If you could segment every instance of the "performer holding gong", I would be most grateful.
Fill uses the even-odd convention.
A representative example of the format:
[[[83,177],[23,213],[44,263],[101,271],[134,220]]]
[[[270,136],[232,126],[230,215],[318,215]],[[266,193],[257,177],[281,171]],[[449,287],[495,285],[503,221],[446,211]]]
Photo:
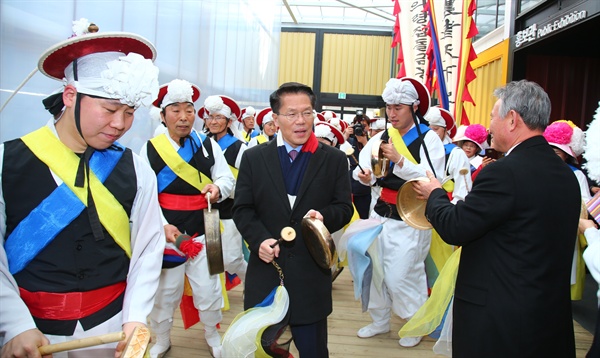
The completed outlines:
[[[429,108],[430,98],[427,89],[419,82],[411,78],[389,79],[382,96],[386,104],[386,113],[392,127],[377,134],[369,140],[359,155],[360,168],[354,170],[353,177],[368,186],[376,183],[382,187],[381,195],[369,217],[382,221],[383,227],[378,239],[379,259],[383,264],[384,280],[381,292],[371,284],[368,310],[374,322],[358,330],[357,336],[367,338],[390,331],[391,311],[404,319],[409,319],[427,299],[427,285],[424,262],[429,250],[431,238],[431,230],[418,230],[404,223],[396,210],[397,191],[408,180],[426,175],[427,170],[443,176],[445,159],[444,147],[439,137],[427,127],[423,118]],[[417,345],[422,337],[409,337],[400,339],[400,346],[409,347]]]
[[[285,277],[285,286],[289,294],[289,323],[295,344],[301,357],[327,357],[327,317],[332,311],[331,270],[320,267],[310,254],[301,230],[301,221],[305,215],[321,220],[330,232],[335,232],[349,222],[353,212],[350,185],[347,174],[347,157],[338,149],[319,143],[313,132],[315,96],[311,88],[299,83],[285,83],[269,96],[274,121],[280,128],[275,140],[246,150],[242,158],[235,191],[233,218],[237,227],[248,244],[251,252],[247,268],[244,302],[244,310],[257,306],[280,282],[280,276],[271,263],[275,262],[281,269]],[[297,235],[294,241],[276,243],[281,229],[291,225]]]
[[[138,155],[116,142],[133,125],[134,111],[141,106],[149,106],[158,91],[158,69],[153,63],[157,51],[149,41],[135,34],[119,32],[96,32],[98,27],[83,19],[74,22],[72,37],[51,47],[39,58],[38,69],[45,75],[62,83],[60,90],[44,101],[53,116],[45,126],[22,137],[0,145],[0,292],[0,342],[2,357],[24,356],[39,357],[38,346],[76,340],[122,330],[129,339],[137,326],[144,326],[157,290],[164,239],[156,193],[156,180],[152,171]],[[123,354],[126,342],[122,341],[68,353],[70,357],[118,357]],[[66,352],[53,357],[66,357]]]
[[[191,240],[200,247],[209,243],[205,236],[205,214],[202,210],[209,207],[207,199],[214,203],[229,197],[234,184],[234,178],[219,146],[215,141],[193,129],[196,114],[194,103],[201,95],[198,87],[184,80],[176,79],[162,86],[153,105],[161,109],[161,118],[169,131],[148,141],[141,149],[141,155],[147,159],[156,174],[158,182],[158,199],[164,216],[163,221],[167,244],[164,254],[161,277],[154,308],[150,315],[150,323],[156,335],[156,343],[150,350],[151,357],[162,357],[170,348],[170,332],[173,322],[173,314],[182,298],[184,287],[184,277],[187,276],[193,292],[194,306],[198,309],[201,321],[205,328],[205,337],[213,356],[218,356],[220,349],[220,336],[216,326],[221,322],[223,301],[219,276],[210,274],[206,247],[193,254],[187,254],[175,244],[180,242],[183,234],[192,236],[186,240]]]

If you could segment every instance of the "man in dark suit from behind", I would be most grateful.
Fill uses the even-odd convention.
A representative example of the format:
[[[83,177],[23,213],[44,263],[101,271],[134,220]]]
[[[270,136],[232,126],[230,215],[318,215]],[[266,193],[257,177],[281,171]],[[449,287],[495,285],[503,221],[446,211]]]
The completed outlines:
[[[321,268],[310,254],[301,230],[301,222],[305,215],[321,220],[330,233],[337,231],[350,221],[353,210],[351,200],[351,189],[347,174],[348,167],[346,155],[338,149],[319,143],[313,132],[315,96],[310,87],[297,83],[285,83],[269,96],[274,120],[280,129],[275,140],[248,149],[242,157],[236,186],[233,210],[233,220],[249,246],[250,253],[245,285],[244,309],[252,308],[264,300],[271,291],[281,283],[274,261],[282,269],[284,285],[289,294],[289,322],[294,342],[301,357],[327,357],[327,317],[332,311],[331,270]],[[296,230],[296,240],[275,245],[282,229],[288,225]]]
[[[577,181],[571,169],[556,157],[542,134],[548,124],[551,106],[548,96],[540,86],[533,82],[523,80],[510,83],[494,92],[498,99],[492,110],[490,129],[495,148],[507,156],[492,163],[480,172],[464,202],[452,205],[436,179],[429,173],[430,182],[421,182],[413,186],[420,197],[428,200],[425,214],[446,243],[463,246],[454,295],[453,357],[576,357],[570,297],[570,275],[574,246],[573,234],[577,231],[581,200]]]

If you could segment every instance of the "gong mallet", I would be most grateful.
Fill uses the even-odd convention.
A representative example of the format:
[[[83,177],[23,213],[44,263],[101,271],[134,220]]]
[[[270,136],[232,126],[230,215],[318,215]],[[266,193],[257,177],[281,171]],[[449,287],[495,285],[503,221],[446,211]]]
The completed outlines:
[[[459,170],[459,174],[464,177],[463,178],[465,183],[465,186],[467,189],[468,194],[470,192],[470,188],[469,190],[466,174],[467,176],[469,173],[469,169],[467,168],[462,168]]]
[[[45,355],[89,347],[109,343],[119,342],[125,339],[127,337],[123,331],[79,339],[71,341],[41,346],[38,349],[41,355]],[[143,358],[151,337],[148,327],[138,326],[133,331],[121,355],[122,358]]]
[[[126,336],[124,332],[119,332],[110,333],[91,337],[89,337],[75,340],[71,341],[52,344],[40,346],[38,349],[42,356],[60,352],[89,347],[108,343],[112,343],[124,340]]]
[[[357,164],[357,165],[363,174],[366,174],[363,169],[360,165],[358,161],[354,155],[354,148],[350,147],[348,147],[345,151],[346,155],[352,157]]]
[[[272,248],[273,248],[278,245],[283,241],[290,242],[294,240],[296,236],[296,233],[294,229],[290,227],[284,227],[281,231],[280,235],[281,237],[274,243],[270,245],[268,245]]]

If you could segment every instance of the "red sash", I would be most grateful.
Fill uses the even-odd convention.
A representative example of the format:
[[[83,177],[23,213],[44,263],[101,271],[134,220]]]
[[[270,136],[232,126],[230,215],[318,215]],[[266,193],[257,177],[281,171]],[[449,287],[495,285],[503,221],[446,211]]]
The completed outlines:
[[[159,193],[158,198],[160,207],[168,210],[183,211],[201,210],[208,207],[208,203],[206,199],[205,195],[201,194],[195,195],[181,195],[165,193]]]
[[[397,197],[398,191],[383,187],[381,193],[380,197],[385,203],[396,205],[397,201]]]
[[[62,320],[74,320],[83,318],[97,312],[118,298],[125,291],[126,285],[125,281],[98,289],[84,292],[55,293],[43,292],[31,292],[19,287],[21,297],[26,304],[32,316],[43,319]]]

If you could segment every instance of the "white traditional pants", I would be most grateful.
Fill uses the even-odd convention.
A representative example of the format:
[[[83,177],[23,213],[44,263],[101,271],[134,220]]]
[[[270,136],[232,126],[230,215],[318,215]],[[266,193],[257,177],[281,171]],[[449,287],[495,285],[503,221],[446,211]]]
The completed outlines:
[[[427,299],[428,295],[427,281],[424,263],[430,248],[431,238],[431,230],[420,230],[412,228],[402,221],[381,217],[373,211],[370,216],[383,222],[383,227],[378,239],[379,256],[383,266],[384,279],[380,293],[372,283],[370,290],[370,298],[368,308],[375,324],[382,325],[388,324],[391,316],[390,310],[405,320],[411,318]]]

